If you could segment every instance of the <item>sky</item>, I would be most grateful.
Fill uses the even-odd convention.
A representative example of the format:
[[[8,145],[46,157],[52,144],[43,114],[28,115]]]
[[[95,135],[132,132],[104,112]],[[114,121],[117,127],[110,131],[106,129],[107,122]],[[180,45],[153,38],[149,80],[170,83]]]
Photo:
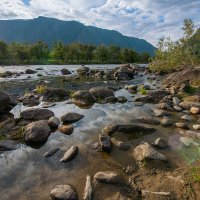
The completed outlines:
[[[41,16],[56,18],[68,21],[69,20],[75,20],[85,24],[107,29],[116,30],[125,35],[145,39],[154,45],[156,45],[159,39],[164,36],[170,36],[172,40],[176,40],[182,36],[182,27],[184,18],[192,18],[197,28],[200,27],[200,0],[0,0],[0,19],[29,19]]]

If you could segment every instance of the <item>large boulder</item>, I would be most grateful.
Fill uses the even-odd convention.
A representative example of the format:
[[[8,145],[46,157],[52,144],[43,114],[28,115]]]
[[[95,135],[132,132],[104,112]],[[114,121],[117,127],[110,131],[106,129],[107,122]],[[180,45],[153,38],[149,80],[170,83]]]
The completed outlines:
[[[10,97],[5,93],[1,91],[0,92],[0,112],[8,109],[9,107],[10,101]]]
[[[162,154],[155,150],[152,146],[145,142],[145,143],[138,145],[134,150],[133,154],[136,160],[140,161],[149,160],[156,160],[167,161],[167,158]]]
[[[57,88],[46,88],[44,93],[43,94],[43,100],[46,101],[63,101],[69,99],[70,95],[70,92],[63,89]]]
[[[110,89],[102,87],[94,87],[92,88],[91,88],[89,92],[94,96],[98,99],[96,100],[104,100],[109,97],[112,96],[114,96],[114,92]]]
[[[82,90],[75,92],[72,96],[72,100],[75,105],[82,107],[86,107],[91,106],[95,103],[96,99],[97,98],[88,91],[86,90]]]
[[[33,145],[38,144],[42,144],[46,142],[48,138],[51,133],[51,130],[48,124],[48,121],[46,120],[41,120],[39,121],[33,122],[27,125],[25,129],[24,136],[25,142],[28,144]]]
[[[25,110],[20,113],[22,114],[20,114],[22,119],[29,120],[41,120],[48,119],[54,116],[54,113],[51,111],[47,109],[34,108],[30,108],[30,109]]]
[[[70,185],[58,185],[56,186],[51,191],[51,195],[50,193],[51,200],[78,200],[78,196],[74,188]]]
[[[106,135],[112,136],[113,134],[120,133],[131,134],[142,133],[146,134],[155,132],[156,130],[156,129],[149,127],[147,127],[135,124],[129,124],[127,125],[117,125],[105,126],[102,131],[103,134],[108,134]]]

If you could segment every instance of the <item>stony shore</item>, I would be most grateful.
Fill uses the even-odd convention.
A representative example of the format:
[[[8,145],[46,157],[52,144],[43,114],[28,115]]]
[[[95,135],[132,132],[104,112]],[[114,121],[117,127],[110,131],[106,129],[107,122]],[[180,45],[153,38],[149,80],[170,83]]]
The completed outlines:
[[[87,118],[83,113],[71,112],[67,112],[59,117],[49,109],[54,107],[60,102],[64,102],[69,105],[72,104],[82,109],[89,109],[96,105],[125,105],[132,102],[139,107],[144,108],[148,106],[149,110],[147,115],[142,115],[123,123],[108,124],[101,131],[97,130],[97,133],[92,144],[86,145],[95,156],[112,157],[116,152],[120,152],[118,158],[124,161],[123,156],[133,160],[134,164],[130,165],[122,165],[115,160],[105,167],[98,166],[91,171],[88,170],[88,174],[85,178],[83,186],[77,187],[67,180],[60,180],[60,184],[57,185],[48,192],[51,200],[74,200],[78,199],[97,200],[106,199],[113,200],[146,199],[150,200],[161,199],[197,199],[200,195],[199,189],[200,175],[200,171],[199,167],[200,161],[200,88],[191,86],[191,85],[200,74],[200,70],[198,68],[193,71],[177,72],[167,77],[163,77],[150,73],[147,68],[141,68],[136,65],[124,65],[112,70],[106,70],[102,71],[93,69],[83,66],[77,70],[77,75],[63,80],[69,82],[72,80],[81,80],[84,78],[91,78],[95,81],[99,80],[104,81],[115,81],[114,87],[110,87],[96,86],[79,90],[67,90],[63,88],[54,88],[50,87],[44,82],[40,82],[38,87],[34,89],[31,93],[16,97],[11,96],[0,90],[0,120],[1,124],[0,133],[0,150],[2,154],[14,151],[20,148],[21,143],[34,148],[42,147],[56,131],[70,137],[76,129],[76,124]],[[82,148],[79,144],[73,144],[64,151],[60,150],[62,147],[51,148],[42,154],[46,159],[50,159],[54,157],[61,165],[66,165],[79,159],[83,155]],[[146,77],[150,84],[129,84],[129,81],[138,77]],[[20,112],[17,118],[9,112],[19,104],[27,108]],[[182,148],[190,153],[192,162],[188,164],[184,156],[178,153]],[[123,90],[131,95],[132,100],[125,96],[115,95],[119,90]],[[62,69],[62,75],[68,75],[72,73],[67,69]],[[9,72],[0,77],[12,76]],[[29,70],[24,73],[35,73]]]

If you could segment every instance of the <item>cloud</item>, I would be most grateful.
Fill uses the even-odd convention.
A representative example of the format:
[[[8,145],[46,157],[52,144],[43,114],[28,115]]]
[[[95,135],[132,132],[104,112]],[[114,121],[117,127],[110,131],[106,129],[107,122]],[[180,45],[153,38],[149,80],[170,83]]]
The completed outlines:
[[[88,25],[92,25],[103,28],[116,30],[126,35],[145,39],[154,44],[163,36],[171,36],[171,38],[175,40],[182,36],[181,28],[184,18],[192,18],[198,27],[200,24],[200,0],[170,0],[172,1],[164,0],[163,1],[157,0],[92,0],[37,0],[11,0],[0,0],[0,19],[14,19],[18,18],[23,19],[28,19],[40,16],[53,17],[64,20],[76,20]]]

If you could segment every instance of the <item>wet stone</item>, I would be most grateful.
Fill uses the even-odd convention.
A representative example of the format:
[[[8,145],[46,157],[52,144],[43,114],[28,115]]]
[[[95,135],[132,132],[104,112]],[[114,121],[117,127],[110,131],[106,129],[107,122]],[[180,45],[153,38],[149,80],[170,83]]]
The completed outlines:
[[[101,134],[99,136],[99,140],[101,147],[102,151],[109,152],[112,150],[112,144],[110,136]]]
[[[54,187],[51,191],[51,192],[50,196],[51,200],[78,200],[78,196],[74,188],[70,185],[58,185]]]
[[[61,117],[61,121],[65,124],[69,124],[74,123],[80,120],[85,116],[77,113],[67,113],[62,116]]]
[[[64,155],[60,160],[60,162],[68,162],[74,159],[78,154],[78,152],[79,150],[77,146],[73,146],[67,150]]]
[[[110,184],[119,184],[121,181],[121,177],[117,172],[111,171],[99,171],[101,172],[97,172],[94,177],[95,180],[99,182]]]

